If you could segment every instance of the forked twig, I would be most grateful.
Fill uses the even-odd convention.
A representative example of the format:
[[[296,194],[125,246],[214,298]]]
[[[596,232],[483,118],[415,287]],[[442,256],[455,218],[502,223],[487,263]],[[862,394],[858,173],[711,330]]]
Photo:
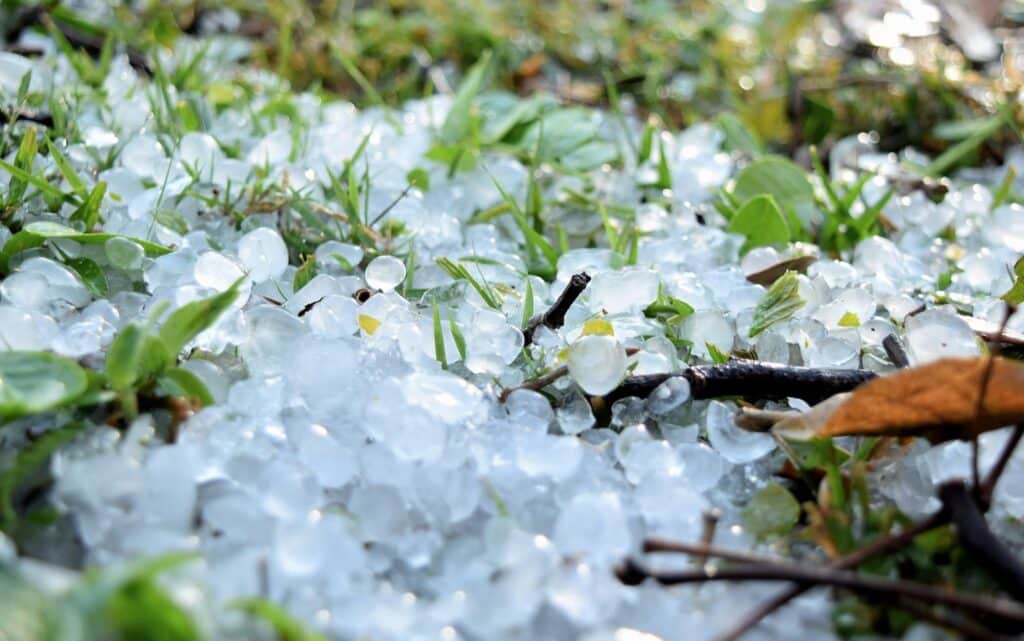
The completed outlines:
[[[550,329],[557,329],[563,326],[567,312],[587,287],[591,279],[587,273],[581,272],[572,276],[565,288],[548,310],[530,320],[527,326],[523,331],[524,337],[524,347],[532,343],[535,331],[542,325]]]

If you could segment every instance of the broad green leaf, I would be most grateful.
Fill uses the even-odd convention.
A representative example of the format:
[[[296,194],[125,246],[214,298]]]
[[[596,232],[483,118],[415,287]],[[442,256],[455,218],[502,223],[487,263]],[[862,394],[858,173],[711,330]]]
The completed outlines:
[[[90,258],[82,257],[73,257],[65,260],[65,264],[72,269],[76,273],[93,296],[97,298],[105,298],[109,292],[109,285],[105,274],[99,264]]]
[[[167,209],[160,209],[154,213],[154,221],[166,228],[182,236],[188,234],[189,230],[188,222],[182,215],[175,211]]]
[[[746,202],[758,195],[772,195],[777,205],[783,210],[805,202],[813,202],[814,198],[813,188],[804,170],[791,161],[781,157],[769,156],[755,161],[742,170],[736,178],[732,194],[740,202]]]
[[[198,399],[203,406],[213,405],[215,400],[202,380],[189,370],[179,367],[175,367],[164,372],[157,380],[158,385],[166,395]]]
[[[779,484],[773,483],[768,485],[755,495],[748,503],[742,512],[744,521],[752,533],[761,538],[768,536],[785,534],[794,528],[799,521],[801,509],[798,502],[789,491]]]
[[[560,163],[565,168],[576,171],[587,171],[599,167],[604,164],[615,162],[619,157],[619,153],[616,147],[610,143],[602,140],[591,140],[563,156]]]
[[[71,404],[87,389],[88,381],[85,371],[72,360],[44,352],[6,351],[0,353],[0,418],[9,419],[47,411]]]
[[[557,106],[557,99],[548,94],[540,93],[527,98],[522,98],[509,93],[497,92],[480,96],[477,103],[481,120],[481,142],[488,145],[498,143],[516,129],[534,121],[544,112]]]
[[[61,429],[49,431],[18,452],[12,463],[0,474],[0,530],[11,536],[17,527],[18,517],[14,504],[14,495],[20,485],[37,469],[47,462],[55,451],[73,439],[80,431],[80,425],[75,424]],[[2,624],[0,624],[0,640],[5,638],[2,634]]]
[[[806,303],[799,295],[799,282],[796,271],[788,271],[774,282],[756,306],[748,335],[753,338],[773,325],[789,318]]]
[[[127,238],[139,244],[148,256],[158,256],[170,253],[171,249],[149,241],[117,234],[101,232],[82,232],[58,223],[43,221],[30,223],[10,238],[0,251],[0,271],[8,271],[10,258],[23,251],[43,245],[46,240],[56,238],[66,239],[85,244],[103,244],[112,238],[119,237]]]
[[[241,610],[268,623],[274,631],[278,641],[326,641],[325,637],[294,619],[291,615],[279,606],[269,601],[258,598],[243,598],[232,603],[228,607]]]
[[[408,183],[421,190],[426,191],[430,189],[430,178],[428,172],[421,168],[417,167],[409,171],[406,176]]]
[[[153,578],[131,578],[122,584],[114,593],[107,603],[101,616],[105,627],[112,629],[117,638],[125,640],[136,639],[151,641],[201,641],[202,637],[192,617],[159,586]]]
[[[187,343],[204,330],[213,325],[223,312],[228,310],[238,295],[240,286],[244,278],[236,280],[226,291],[204,299],[185,304],[170,314],[161,327],[159,332],[160,340],[171,355],[175,357]]]
[[[594,113],[582,108],[566,108],[549,112],[528,127],[516,146],[524,153],[533,153],[535,149],[538,161],[551,161],[560,163],[573,152],[596,139],[598,124]]]
[[[473,126],[473,104],[483,85],[490,66],[491,52],[487,50],[474,65],[470,68],[455,94],[452,104],[439,133],[440,140],[447,144],[453,145],[463,141],[467,138]]]
[[[727,227],[728,231],[740,234],[746,237],[746,241],[740,251],[744,253],[754,247],[785,244],[791,240],[789,225],[772,196],[768,195],[760,195],[752,198],[744,203],[735,214]]]

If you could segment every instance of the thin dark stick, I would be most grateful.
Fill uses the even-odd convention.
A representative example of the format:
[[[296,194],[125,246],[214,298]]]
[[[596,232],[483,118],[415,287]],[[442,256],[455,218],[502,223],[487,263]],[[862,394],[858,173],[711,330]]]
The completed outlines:
[[[716,581],[790,581],[810,587],[831,586],[877,597],[907,597],[971,612],[984,617],[991,617],[992,623],[1008,630],[1024,630],[1024,605],[1010,600],[943,590],[924,584],[902,580],[883,579],[830,568],[804,567],[789,563],[751,564],[743,566],[663,572],[651,572],[630,559],[620,571],[624,581],[634,585],[649,577],[664,585],[675,585]]]
[[[687,379],[690,385],[691,398],[699,400],[727,396],[737,396],[760,399],[798,397],[812,404],[819,402],[835,394],[848,391],[877,376],[874,372],[863,370],[824,368],[792,367],[754,361],[733,361],[722,365],[693,366],[675,373],[634,376],[627,378],[620,386],[605,396],[607,404],[628,396],[645,397],[670,377],[679,376]]]
[[[939,496],[956,529],[958,539],[963,547],[1003,590],[1019,601],[1024,601],[1024,568],[1017,559],[992,532],[974,497],[972,490],[960,479],[943,484],[939,489]]]
[[[11,122],[24,121],[33,122],[49,128],[54,127],[54,121],[51,113],[40,111],[29,111],[15,110],[13,114],[0,110],[0,124],[7,124]]]
[[[554,369],[543,375],[525,382],[519,385],[506,388],[500,393],[499,398],[500,402],[505,402],[512,393],[518,390],[530,390],[537,391],[558,380],[568,374],[568,367],[563,365]]]
[[[927,606],[916,601],[904,598],[898,598],[895,607],[906,611],[920,619],[929,621],[941,627],[949,628],[958,632],[966,639],[973,641],[1008,641],[1007,637],[996,634],[974,621],[952,612],[944,613],[937,612]]]
[[[718,547],[705,543],[689,543],[654,537],[650,537],[644,540],[642,549],[646,553],[668,552],[685,554],[700,558],[713,557],[746,564],[773,564],[779,562],[776,559],[738,550]]]
[[[374,226],[401,201],[405,198],[413,187],[412,182],[405,187],[403,191],[384,208],[369,224],[370,228]]]
[[[984,403],[996,358],[1001,350],[1001,343],[997,340],[992,346],[986,362],[975,410],[976,421],[980,422],[985,410]],[[979,449],[978,438],[976,434],[971,440],[971,465],[973,487],[977,493],[982,488],[979,466]],[[996,338],[1002,337],[1014,308],[1006,304]]]
[[[1024,436],[1024,425],[1017,425],[1001,452],[999,457],[987,476],[978,490],[979,499],[983,509],[987,509],[991,503],[995,488],[998,482],[1014,452]]]
[[[893,334],[889,334],[883,339],[882,344],[892,364],[899,368],[904,368],[909,366],[909,359],[903,347],[900,343],[897,337]]]
[[[889,551],[902,548],[919,535],[944,524],[947,520],[944,514],[940,513],[915,523],[896,534],[880,538],[833,562],[830,566],[837,569],[854,568],[869,559]],[[735,626],[718,637],[715,641],[735,641],[755,627],[765,618],[807,591],[811,586],[796,584],[760,605],[746,616]]]
[[[554,330],[564,326],[565,317],[569,309],[584,291],[592,278],[586,272],[572,275],[566,287],[548,310],[532,319],[524,330],[524,346],[532,344],[534,334],[539,327],[544,326]]]

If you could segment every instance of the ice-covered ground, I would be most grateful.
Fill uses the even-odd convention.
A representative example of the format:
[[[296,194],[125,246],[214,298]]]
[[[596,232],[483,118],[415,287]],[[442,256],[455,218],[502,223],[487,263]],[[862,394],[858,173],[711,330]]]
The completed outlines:
[[[559,256],[554,282],[526,275],[526,244],[511,216],[474,217],[502,203],[490,175],[522,203],[530,170],[508,154],[487,151],[477,168],[448,177],[448,166],[423,159],[452,102],[447,95],[407,104],[394,115],[287,92],[274,77],[233,65],[244,44],[214,40],[200,70],[204,91],[169,98],[190,101],[205,127],[177,137],[156,89],[118,56],[100,92],[84,85],[49,41],[26,36],[49,53],[32,60],[0,52],[0,88],[12,96],[27,69],[34,89],[66,97],[81,136],[64,151],[86,179],[108,183],[101,229],[175,248],[157,259],[122,237],[94,246],[62,240],[16,256],[13,273],[0,283],[0,337],[9,349],[50,350],[98,367],[117,329],[166,302],[175,307],[225,289],[247,274],[234,307],[197,339],[184,366],[201,378],[218,402],[185,421],[174,445],[154,436],[167,412],[146,413],[124,433],[98,425],[54,457],[52,498],[70,517],[61,532],[37,543],[35,553],[66,563],[106,564],[178,550],[198,551],[201,558],[173,575],[176,596],[222,634],[230,635],[232,620],[220,607],[237,596],[263,594],[337,639],[573,639],[630,641],[711,637],[776,588],[768,585],[621,586],[609,569],[649,534],[698,540],[705,509],[722,511],[715,543],[773,553],[745,530],[740,510],[784,460],[771,437],[735,428],[733,401],[690,402],[686,386],[673,382],[647,400],[623,399],[613,407],[610,427],[598,427],[582,392],[603,394],[626,374],[665,372],[732,351],[779,363],[891,370],[880,341],[895,332],[918,364],[948,354],[979,354],[979,343],[961,314],[998,322],[1011,266],[1024,249],[1024,209],[1012,204],[989,210],[1002,169],[957,182],[939,205],[917,192],[892,199],[883,209],[892,233],[864,240],[841,261],[822,256],[799,277],[800,310],[751,339],[752,312],[766,290],[745,277],[807,248],[755,250],[739,258],[743,237],[728,232],[710,201],[744,161],[722,150],[722,133],[704,124],[662,138],[674,188],[667,207],[648,202],[658,153],[644,166],[600,167],[583,178],[540,169],[550,209],[576,247]],[[310,224],[294,207],[270,201],[234,218],[215,202],[252,203],[248,195],[272,183],[302,194],[308,214],[342,230],[328,184],[368,135],[368,145],[356,165],[369,176],[365,212],[383,212],[406,187],[410,170],[426,169],[431,186],[413,190],[375,223],[382,255],[367,261],[359,245],[329,240],[315,249],[317,275],[297,292],[283,234]],[[935,508],[933,485],[966,466],[963,443],[930,448],[920,443],[911,454],[877,471],[882,497],[914,516]],[[588,182],[594,199],[635,208],[639,238],[634,265],[609,248],[583,246],[602,227],[599,214],[562,196]],[[812,592],[759,627],[750,639],[829,638],[832,634],[829,596]],[[542,312],[580,270],[594,278],[560,330],[541,329],[523,353],[524,308]],[[1014,539],[1021,538],[1004,517],[1024,517],[1024,461],[1013,461],[992,514]],[[90,257],[106,270],[111,294],[97,301],[62,259]],[[902,158],[872,153],[868,142],[851,140],[841,147],[854,167],[895,169]],[[540,393],[522,390],[499,402],[500,391],[567,362],[572,373]],[[662,291],[696,310],[675,325],[644,314]],[[437,258],[459,262],[498,299],[495,309],[467,282],[452,280]],[[40,421],[26,420],[3,431],[7,452]],[[210,104],[237,77],[260,90]],[[19,221],[68,221],[38,205],[18,212]],[[623,134],[613,118],[595,114],[601,138],[614,142]],[[184,45],[162,63],[171,74],[196,52]],[[880,175],[864,191],[868,203],[878,199],[888,184]],[[435,307],[444,334],[445,370],[435,347]],[[857,174],[835,152],[832,175]],[[361,304],[353,295],[367,286],[376,292]],[[1022,153],[1009,158],[1024,171]]]

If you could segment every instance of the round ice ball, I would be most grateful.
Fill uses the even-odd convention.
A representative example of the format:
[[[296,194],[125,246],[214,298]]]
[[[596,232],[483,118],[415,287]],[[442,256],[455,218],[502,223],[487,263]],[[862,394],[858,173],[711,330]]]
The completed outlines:
[[[238,247],[238,256],[254,282],[260,282],[279,277],[288,266],[288,253],[284,242],[278,233],[273,229],[262,227],[245,234],[240,241]]]
[[[569,374],[586,393],[593,395],[603,395],[611,391],[619,384],[625,373],[627,362],[625,349],[615,338],[605,335],[588,335],[579,339],[570,347],[568,359]]]
[[[404,263],[395,257],[388,255],[381,255],[370,262],[365,271],[365,278],[368,285],[372,288],[387,292],[393,291],[406,277],[406,269]]]

